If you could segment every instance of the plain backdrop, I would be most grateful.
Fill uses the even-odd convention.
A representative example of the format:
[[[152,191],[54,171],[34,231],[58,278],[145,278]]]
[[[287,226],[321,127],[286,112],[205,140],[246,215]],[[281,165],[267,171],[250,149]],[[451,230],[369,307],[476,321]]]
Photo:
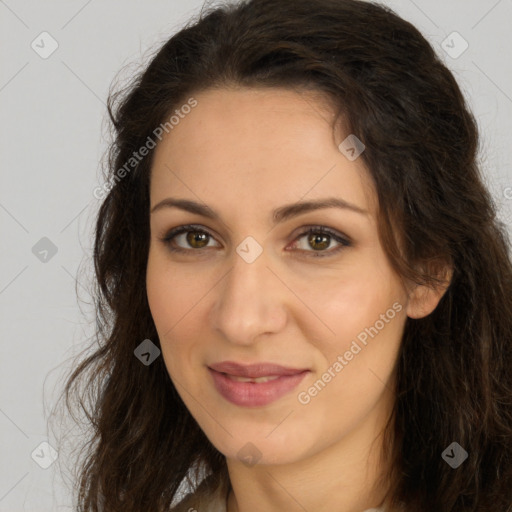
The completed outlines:
[[[1,252],[0,279],[1,342],[0,365],[0,512],[32,511],[43,512],[72,510],[69,490],[59,475],[59,464],[52,463],[52,440],[47,425],[49,412],[59,392],[63,373],[70,368],[70,359],[83,348],[94,327],[93,311],[90,305],[92,226],[99,203],[92,191],[101,183],[100,164],[107,146],[106,101],[110,83],[124,67],[123,79],[130,78],[144,63],[149,51],[175,33],[192,14],[197,13],[204,2],[196,0],[156,0],[150,1],[76,0],[44,1],[0,0],[0,99],[1,125],[0,144],[1,166],[0,199]],[[454,73],[475,114],[481,131],[481,162],[485,177],[510,233],[512,222],[512,67],[507,55],[512,44],[512,0],[386,0],[382,1],[419,28]]]

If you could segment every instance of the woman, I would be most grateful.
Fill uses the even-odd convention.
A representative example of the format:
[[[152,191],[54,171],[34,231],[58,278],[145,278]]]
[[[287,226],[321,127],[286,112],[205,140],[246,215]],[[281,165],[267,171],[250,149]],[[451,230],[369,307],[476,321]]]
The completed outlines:
[[[110,184],[97,192],[103,200],[98,216],[94,259],[99,290],[97,303],[100,347],[73,372],[65,388],[71,409],[77,403],[86,410],[94,429],[86,459],[80,467],[79,508],[85,511],[278,511],[512,511],[512,271],[508,242],[476,164],[477,127],[454,78],[419,31],[385,7],[356,0],[252,0],[213,8],[168,40],[124,95],[111,95],[108,109],[117,134],[110,153]],[[87,393],[73,401],[82,381],[90,385]],[[178,504],[180,492],[188,485],[190,494]]]

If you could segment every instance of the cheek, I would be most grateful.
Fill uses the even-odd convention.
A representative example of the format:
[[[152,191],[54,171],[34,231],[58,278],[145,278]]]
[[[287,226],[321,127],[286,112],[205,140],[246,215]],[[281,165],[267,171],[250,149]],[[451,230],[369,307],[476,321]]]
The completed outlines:
[[[167,268],[165,260],[157,255],[152,255],[150,250],[146,278],[146,288],[149,307],[158,335],[164,361],[170,375],[175,375],[176,361],[181,358],[179,344],[170,340],[179,340],[175,333],[180,327],[179,319],[184,315],[183,309],[184,303],[182,284],[177,282],[176,273]],[[176,294],[176,290],[180,290],[180,294]],[[169,356],[172,349],[172,357]]]
[[[370,265],[362,265],[342,280],[331,281],[315,299],[316,303],[320,305],[321,317],[334,333],[332,333],[332,339],[351,338],[373,325],[379,320],[380,316],[390,309],[396,301],[403,301],[403,295],[395,280]],[[394,310],[388,315],[394,317]]]
[[[148,302],[152,317],[161,339],[163,333],[172,327],[172,318],[170,318],[171,312],[175,310],[175,299],[172,290],[172,283],[169,283],[171,277],[165,273],[165,269],[155,261],[157,259],[149,257],[146,278],[146,287]]]
[[[175,328],[199,299],[200,290],[195,291],[192,276],[188,276],[186,269],[176,270],[176,266],[171,265],[166,257],[165,252],[158,249],[150,249],[146,275],[146,287],[149,306],[154,321],[162,341],[173,334]]]
[[[405,294],[399,281],[385,264],[379,264],[379,260],[376,256],[372,261],[360,261],[358,271],[346,276],[342,281],[334,282],[328,286],[322,302],[321,317],[331,330],[331,335],[316,342],[316,347],[322,355],[322,360],[318,366],[321,373],[329,369],[337,376],[328,385],[333,392],[335,388],[344,395],[347,400],[357,402],[362,393],[372,393],[373,385],[379,385],[379,380],[387,381],[395,365],[406,319]],[[344,359],[340,363],[339,356]]]
[[[204,288],[198,285],[197,276],[191,275],[191,271],[184,268],[177,271],[175,266],[170,265],[164,254],[150,252],[146,276],[146,287],[149,307],[159,338],[163,358],[170,375],[183,381],[180,377],[193,362],[191,357],[199,351],[196,347],[202,338],[199,331],[202,324],[197,321],[198,316],[204,314],[202,298],[206,292]]]
[[[349,432],[359,424],[379,402],[384,394],[389,395],[393,387],[390,382],[398,355],[406,316],[405,311],[398,301],[392,302],[381,300],[369,301],[363,305],[368,309],[362,309],[363,303],[357,302],[362,311],[353,311],[347,302],[347,309],[338,315],[336,324],[333,316],[331,322],[337,334],[328,342],[317,343],[316,347],[321,356],[316,367],[315,375],[297,391],[302,392],[297,398],[302,408],[302,419],[312,431],[319,430],[326,439],[335,439],[340,431]],[[381,320],[381,312],[387,321]]]

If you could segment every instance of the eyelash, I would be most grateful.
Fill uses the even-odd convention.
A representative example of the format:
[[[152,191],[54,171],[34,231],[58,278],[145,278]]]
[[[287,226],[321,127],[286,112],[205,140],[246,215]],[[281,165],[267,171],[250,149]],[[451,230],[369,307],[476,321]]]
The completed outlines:
[[[311,251],[304,250],[301,252],[312,253],[310,257],[328,257],[338,253],[345,248],[352,246],[352,244],[348,237],[344,237],[337,233],[323,226],[310,226],[307,230],[302,232],[295,238],[294,242],[299,240],[306,235],[317,234],[327,235],[341,244],[339,247],[330,250],[316,251],[311,250]],[[195,225],[185,225],[171,229],[161,240],[168,248],[172,252],[179,253],[202,252],[205,248],[196,249],[192,248],[188,249],[172,246],[171,243],[175,237],[181,234],[189,232],[195,232],[202,233],[214,238],[209,232]]]

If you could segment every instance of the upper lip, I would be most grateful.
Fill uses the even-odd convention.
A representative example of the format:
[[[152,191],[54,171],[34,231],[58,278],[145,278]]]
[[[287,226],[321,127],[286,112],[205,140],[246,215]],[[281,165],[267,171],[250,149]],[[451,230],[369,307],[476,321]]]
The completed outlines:
[[[231,361],[223,361],[225,362],[216,363],[209,365],[209,368],[221,373],[226,373],[235,376],[250,378],[255,378],[269,376],[286,376],[298,374],[309,370],[305,368],[301,369],[286,367],[277,364],[271,363],[242,364]]]

